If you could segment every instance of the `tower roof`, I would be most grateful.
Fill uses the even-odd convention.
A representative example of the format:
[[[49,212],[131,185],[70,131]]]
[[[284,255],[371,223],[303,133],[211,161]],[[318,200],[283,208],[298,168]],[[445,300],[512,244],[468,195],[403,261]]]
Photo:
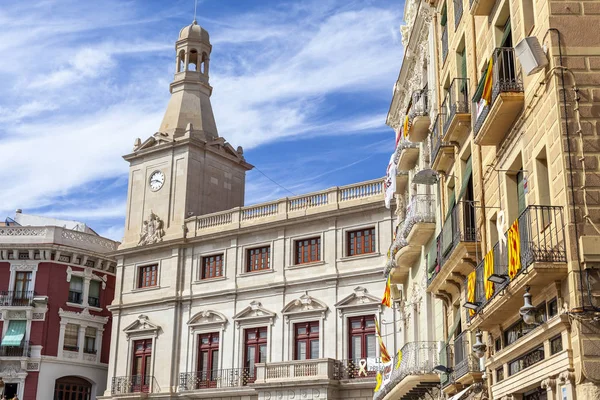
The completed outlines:
[[[195,19],[191,24],[181,29],[179,35],[179,39],[187,39],[204,41],[209,42],[209,35],[207,31],[199,25]]]

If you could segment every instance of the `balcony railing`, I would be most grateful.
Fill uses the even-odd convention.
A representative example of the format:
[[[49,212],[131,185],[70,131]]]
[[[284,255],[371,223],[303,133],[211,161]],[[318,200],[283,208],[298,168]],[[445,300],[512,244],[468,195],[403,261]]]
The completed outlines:
[[[470,346],[469,337],[470,332],[467,331],[463,332],[454,339],[453,350],[454,365],[452,378],[457,381],[468,373],[473,372],[480,372],[480,367],[479,360],[474,356]]]
[[[520,241],[520,249],[521,269],[516,273],[515,278],[525,271],[534,262],[555,263],[563,263],[567,262],[564,226],[562,207],[554,206],[541,206],[533,205],[527,207],[518,218],[518,222]],[[493,283],[494,287],[493,293],[488,300],[485,294],[484,267],[484,259],[479,263],[476,269],[475,300],[478,305],[478,312],[484,308],[494,297],[510,284],[508,268],[508,251],[506,243],[508,243],[508,230],[505,234],[505,241],[496,243],[493,249],[494,261],[494,274],[504,278],[504,283]],[[465,286],[467,287],[468,277]]]
[[[516,71],[516,56],[512,47],[495,48],[492,56],[493,60],[492,71],[492,84],[491,101],[488,105],[486,100],[481,98],[477,104],[473,104],[474,119],[475,123],[473,129],[476,138],[493,105],[500,93],[509,92],[523,92],[524,88],[520,74]]]
[[[440,114],[438,114],[432,126],[431,143],[431,150],[432,148],[431,157],[431,161],[432,166],[439,154],[441,147],[447,145],[442,142],[442,133],[441,121],[445,118]]]
[[[97,297],[93,297],[89,296],[88,298],[88,302],[89,306],[96,307],[100,307],[100,299]]]
[[[225,369],[184,373],[180,373],[180,391],[185,391],[205,389],[216,388],[229,388],[245,386],[250,382],[250,368],[236,368],[234,369]]]
[[[0,306],[17,306],[15,307],[31,306],[33,301],[34,293],[33,291],[0,291]]]
[[[68,302],[77,304],[81,304],[82,302],[82,293],[80,292],[73,291],[69,291],[68,298]]]
[[[453,1],[454,7],[454,17],[455,29],[457,28],[460,23],[461,18],[463,14],[463,4],[462,0],[455,0]]]
[[[464,242],[476,242],[480,239],[477,230],[475,220],[475,210],[472,202],[465,201],[456,204],[447,218],[442,228],[438,257],[442,266],[448,260],[459,243]]]
[[[470,100],[468,94],[468,88],[469,82],[468,78],[454,78],[442,104],[441,109],[443,132],[444,137],[446,137],[448,130],[457,114],[470,114]]]
[[[427,261],[428,271],[428,286],[433,281],[441,269],[440,248],[443,234],[444,233],[440,232],[436,239],[434,244],[429,250],[427,255],[428,259]]]
[[[435,199],[433,195],[429,194],[417,194],[412,196],[411,200],[410,200],[406,209],[406,216],[402,228],[400,232],[404,238],[407,238],[414,226],[419,223],[435,223]]]
[[[336,360],[333,369],[333,379],[338,380],[363,379],[368,378],[374,378],[378,372],[383,372],[385,367],[380,358],[367,358],[363,359],[358,359],[354,360],[350,359],[342,360]]]
[[[435,375],[433,368],[440,364],[438,342],[412,342],[405,344],[402,348],[402,356],[399,367],[395,368],[398,361],[396,354],[392,364],[392,370],[389,377],[389,382],[378,392],[374,396],[374,400],[383,399],[396,385],[401,384],[402,380],[409,376],[430,374]]]
[[[0,346],[0,357],[30,357],[30,345],[29,341],[24,341],[18,346]]]
[[[131,376],[112,377],[111,394],[114,395],[134,393],[156,393],[160,392],[160,388],[158,385],[154,376],[146,375],[135,375]]]
[[[446,59],[448,52],[448,30],[447,25],[443,26],[442,27],[441,45],[442,47],[442,63],[444,63]]]
[[[408,114],[409,118],[409,124],[411,124],[413,119],[416,117],[429,115],[430,107],[430,95],[429,91],[425,89],[421,89],[413,92],[412,95],[412,102],[411,107]]]

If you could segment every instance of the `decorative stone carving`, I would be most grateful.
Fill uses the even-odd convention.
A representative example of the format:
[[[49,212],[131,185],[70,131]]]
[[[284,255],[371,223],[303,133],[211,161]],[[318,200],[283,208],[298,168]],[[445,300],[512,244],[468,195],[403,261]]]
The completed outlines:
[[[556,386],[556,381],[555,377],[549,377],[546,379],[542,380],[541,384],[541,388],[544,389],[554,391],[554,390]]]
[[[78,242],[83,242],[98,245],[112,251],[117,250],[119,244],[111,240],[96,236],[91,234],[73,231],[74,230],[62,229],[61,231],[61,235],[63,238]]]
[[[78,357],[78,352],[72,351],[63,350],[63,358],[68,359],[77,359]]]
[[[41,312],[36,312],[32,313],[32,320],[44,320],[45,313]]]
[[[282,315],[284,315],[286,319],[286,322],[289,322],[289,316],[297,314],[306,314],[313,313],[320,314],[323,318],[328,308],[324,303],[310,296],[307,291],[300,298],[292,301],[285,306],[282,311]]]
[[[227,318],[222,314],[216,311],[209,310],[205,310],[200,312],[196,314],[188,321],[188,325],[192,328],[203,326],[212,325],[220,326],[222,329],[227,322]]]
[[[575,379],[575,374],[571,371],[562,371],[558,376],[558,382],[560,385],[573,384]]]
[[[37,263],[33,264],[31,263],[15,264],[11,263],[10,270],[13,271],[37,271],[38,267]]]
[[[276,313],[270,311],[264,308],[260,302],[255,300],[251,302],[249,306],[245,308],[233,317],[236,322],[238,328],[243,321],[264,319],[268,320],[270,324],[273,324],[274,320],[276,317]]]
[[[7,377],[12,378],[16,378],[21,371],[20,364],[21,363],[11,362],[4,362],[2,363],[2,367],[0,370],[0,376],[4,377],[5,378]]]
[[[143,222],[142,232],[140,235],[140,239],[137,246],[152,244],[162,242],[164,234],[163,223],[161,219],[155,214],[151,211],[148,219]]]
[[[39,371],[40,363],[38,362],[27,362],[27,363],[26,367],[27,371]]]

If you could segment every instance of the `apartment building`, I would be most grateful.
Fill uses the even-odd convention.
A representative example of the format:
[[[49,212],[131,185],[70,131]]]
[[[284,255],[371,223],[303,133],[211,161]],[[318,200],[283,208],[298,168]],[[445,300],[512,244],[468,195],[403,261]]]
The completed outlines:
[[[158,132],[145,141],[135,140],[133,152],[124,157],[130,164],[125,234],[116,256],[116,297],[110,308],[113,314],[109,375],[104,399],[131,398],[142,395],[153,398],[262,399],[371,399],[377,373],[383,369],[375,332],[375,318],[381,322],[381,329],[389,348],[400,340],[395,313],[381,305],[384,286],[381,282],[381,270],[392,235],[393,213],[383,205],[383,179],[379,179],[244,207],[245,172],[253,167],[245,160],[242,147],[234,147],[218,134],[210,102],[209,69],[211,46],[208,32],[194,22],[181,30],[176,45],[176,65],[170,101]]]
[[[105,391],[110,343],[111,318],[107,307],[113,300],[115,284],[115,261],[109,254],[117,250],[118,243],[100,236],[84,224],[25,214],[18,210],[13,219],[9,217],[0,229],[0,330],[2,337],[0,344],[0,393],[10,400],[15,396],[23,400],[48,399],[72,399],[93,400]]]
[[[397,289],[395,301],[402,321],[401,331],[402,337],[394,351],[397,356],[390,370],[384,371],[382,387],[375,393],[374,399],[410,399],[437,398],[440,394],[440,377],[433,369],[444,361],[439,356],[445,354],[443,323],[444,307],[442,302],[427,291],[428,273],[435,259],[430,253],[435,249],[435,239],[441,228],[442,212],[437,208],[438,194],[436,186],[431,184],[428,172],[431,154],[430,130],[438,123],[440,116],[437,111],[440,105],[435,62],[435,48],[433,20],[435,9],[424,1],[415,0],[405,2],[404,24],[401,28],[404,57],[386,122],[396,133],[396,148],[388,168],[388,180],[395,184],[396,212],[397,219],[394,223],[394,236],[391,242],[384,274]]]
[[[436,50],[435,62],[440,94],[439,117],[432,128],[431,174],[438,185],[442,227],[434,246],[435,262],[426,290],[443,300],[446,313],[444,330],[448,347],[441,375],[441,388],[446,394],[461,398],[489,396],[494,399],[588,399],[600,397],[597,311],[598,265],[597,167],[598,116],[593,102],[598,101],[600,36],[591,33],[600,22],[597,2],[478,0],[433,1],[436,12],[432,20]],[[476,383],[483,379],[485,389]]]

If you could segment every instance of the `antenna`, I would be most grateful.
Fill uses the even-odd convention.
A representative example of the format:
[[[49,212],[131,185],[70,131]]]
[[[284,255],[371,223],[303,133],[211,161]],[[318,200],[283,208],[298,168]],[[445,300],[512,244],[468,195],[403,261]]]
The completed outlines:
[[[192,21],[196,22],[196,18],[197,6],[197,0],[195,0],[194,15],[194,20]]]

